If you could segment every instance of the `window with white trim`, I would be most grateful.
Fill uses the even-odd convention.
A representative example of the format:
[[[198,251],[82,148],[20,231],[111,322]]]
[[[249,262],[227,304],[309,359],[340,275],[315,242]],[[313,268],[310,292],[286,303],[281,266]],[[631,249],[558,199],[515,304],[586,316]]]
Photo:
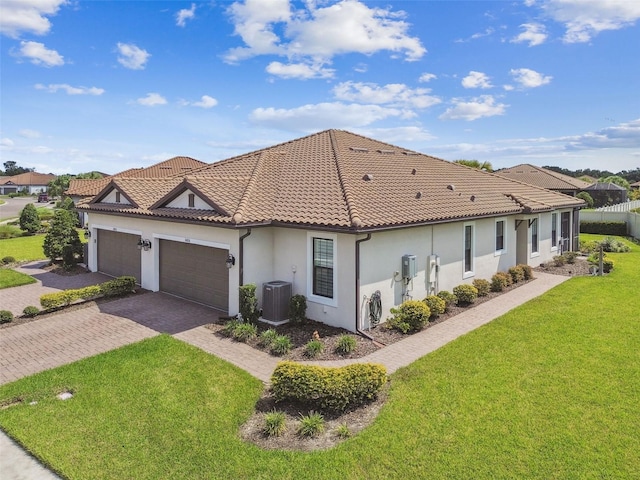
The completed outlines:
[[[551,218],[551,243],[552,249],[557,249],[558,245],[558,214],[556,213],[552,213]]]
[[[334,243],[332,239],[313,237],[313,262],[312,285],[312,291],[313,295],[329,298],[334,298],[334,286],[333,282],[334,276]]]
[[[506,222],[503,218],[495,221],[495,254],[500,255],[506,252]]]
[[[467,278],[474,275],[474,266],[475,244],[475,225],[472,223],[464,223],[463,248],[463,278]]]
[[[536,218],[531,221],[531,250],[532,254],[539,254],[539,240],[538,223],[538,219]]]

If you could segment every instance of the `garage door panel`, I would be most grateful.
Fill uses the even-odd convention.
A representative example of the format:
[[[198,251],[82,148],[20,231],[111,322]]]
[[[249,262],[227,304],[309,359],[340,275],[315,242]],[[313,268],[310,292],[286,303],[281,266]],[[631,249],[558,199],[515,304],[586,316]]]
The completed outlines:
[[[122,276],[131,276],[135,277],[137,282],[140,283],[141,273],[141,253],[137,246],[140,236],[121,232],[100,229],[97,230],[98,260],[98,271],[115,277]]]
[[[166,240],[160,240],[160,290],[224,310],[228,310],[228,270],[226,266],[227,251],[222,249]]]

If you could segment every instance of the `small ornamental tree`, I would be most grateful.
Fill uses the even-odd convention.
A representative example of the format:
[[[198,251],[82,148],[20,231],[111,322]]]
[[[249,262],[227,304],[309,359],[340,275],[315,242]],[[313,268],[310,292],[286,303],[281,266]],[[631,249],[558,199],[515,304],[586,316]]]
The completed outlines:
[[[41,223],[36,209],[33,203],[28,203],[22,210],[20,215],[19,222],[20,228],[30,234],[34,234],[41,229]]]
[[[44,254],[53,262],[59,258],[63,258],[64,266],[75,263],[72,259],[75,259],[82,255],[83,247],[77,231],[75,227],[75,216],[72,212],[65,210],[57,210],[51,223],[44,240],[43,247]]]

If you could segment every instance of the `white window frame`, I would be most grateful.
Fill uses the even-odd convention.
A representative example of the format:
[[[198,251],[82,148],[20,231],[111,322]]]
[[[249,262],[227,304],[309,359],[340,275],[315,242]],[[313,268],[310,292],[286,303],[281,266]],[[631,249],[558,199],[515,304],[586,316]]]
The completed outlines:
[[[338,285],[337,262],[338,248],[337,235],[323,232],[307,232],[307,300],[311,302],[334,307],[338,306]],[[314,251],[313,238],[328,240],[333,241],[333,298],[326,297],[314,294],[313,289],[314,260],[313,255]]]
[[[531,249],[531,253],[530,258],[537,257],[540,255],[540,217],[536,217],[531,220],[529,238]],[[535,245],[536,249],[534,252],[534,226],[535,224],[537,234],[536,239]]]
[[[503,217],[504,218],[498,218],[495,220],[494,233],[494,247],[495,249],[494,256],[499,256],[503,255],[507,253],[507,219]],[[503,240],[503,249],[497,249],[497,244],[496,246],[498,235],[497,227],[499,222],[503,222],[503,230],[502,234]]]
[[[557,251],[560,242],[559,231],[559,216],[557,212],[551,212],[551,231],[550,235],[551,243],[551,251]],[[554,241],[553,235],[554,233],[554,227],[555,229],[555,235],[556,233],[555,244]]]
[[[462,247],[462,261],[463,279],[469,278],[475,276],[475,259],[476,229],[475,222],[466,222],[463,224]],[[465,259],[466,252],[467,236],[466,238],[467,227],[471,227],[470,264],[470,270],[466,270],[466,257]]]

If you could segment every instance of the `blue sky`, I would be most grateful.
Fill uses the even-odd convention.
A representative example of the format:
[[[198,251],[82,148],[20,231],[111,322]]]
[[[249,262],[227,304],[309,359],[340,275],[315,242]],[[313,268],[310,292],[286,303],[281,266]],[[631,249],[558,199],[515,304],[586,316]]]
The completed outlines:
[[[283,0],[246,0],[238,2],[3,0],[0,4],[1,61],[0,136],[1,162],[13,161],[41,172],[77,173],[95,170],[110,173],[145,166],[179,155],[211,162],[330,128],[344,129],[449,160],[476,159],[500,168],[522,163],[580,169],[630,170],[640,167],[640,2],[632,0],[420,1],[321,0],[298,2]]]

